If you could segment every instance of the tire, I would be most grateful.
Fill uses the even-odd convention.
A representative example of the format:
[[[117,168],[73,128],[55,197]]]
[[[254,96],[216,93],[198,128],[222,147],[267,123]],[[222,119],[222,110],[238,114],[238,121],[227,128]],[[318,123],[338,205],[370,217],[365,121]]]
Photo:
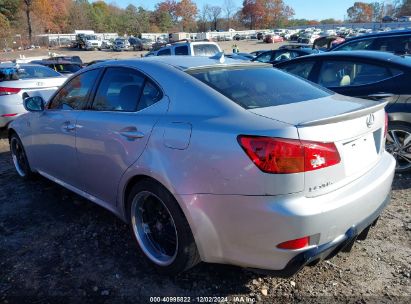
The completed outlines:
[[[386,143],[386,150],[393,155],[397,162],[396,169],[396,173],[406,173],[411,172],[411,125],[404,122],[393,122],[389,123]]]
[[[179,205],[171,193],[160,184],[150,179],[144,179],[133,186],[127,200],[131,232],[141,252],[147,261],[159,272],[163,274],[175,275],[191,268],[200,262],[200,258],[197,249],[190,227]]]
[[[15,167],[16,171],[20,177],[27,180],[32,179],[35,175],[31,169],[25,152],[24,147],[20,139],[16,133],[13,133],[10,137],[10,149],[12,156],[13,163]]]

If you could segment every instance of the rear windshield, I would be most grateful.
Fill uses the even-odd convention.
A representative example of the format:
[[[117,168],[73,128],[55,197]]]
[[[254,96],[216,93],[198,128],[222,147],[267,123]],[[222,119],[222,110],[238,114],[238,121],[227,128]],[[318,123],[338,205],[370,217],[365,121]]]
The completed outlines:
[[[64,74],[70,73],[74,73],[80,70],[82,68],[78,65],[72,64],[61,64],[58,63],[48,66],[53,69],[57,72]]]
[[[60,74],[49,68],[41,66],[24,66],[20,67],[16,67],[0,68],[0,81],[6,81],[24,79],[44,78],[57,77],[61,76]]]
[[[219,48],[216,45],[212,44],[194,44],[193,46],[194,56],[212,56],[220,52]]]
[[[188,71],[188,73],[211,87],[244,108],[249,109],[267,107],[293,103],[320,98],[331,95],[331,91],[322,88],[302,79],[270,67],[233,67],[229,68],[213,68],[209,69]]]

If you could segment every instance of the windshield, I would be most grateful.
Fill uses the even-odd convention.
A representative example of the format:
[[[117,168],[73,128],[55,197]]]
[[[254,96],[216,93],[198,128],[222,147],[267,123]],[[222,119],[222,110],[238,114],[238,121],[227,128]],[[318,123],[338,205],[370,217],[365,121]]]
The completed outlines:
[[[85,37],[87,38],[85,39],[90,40],[97,40],[97,36],[93,35],[89,35]]]
[[[223,68],[219,67],[207,69],[187,71],[189,74],[203,82],[244,108],[249,109],[275,106],[305,101],[324,97],[333,94],[329,91],[316,86],[307,81],[301,79],[271,67],[241,67]]]
[[[41,66],[24,66],[19,68],[15,67],[10,67],[4,68],[0,67],[0,81],[6,81],[24,79],[46,78],[55,77],[60,77],[61,75],[53,70],[49,68]]]

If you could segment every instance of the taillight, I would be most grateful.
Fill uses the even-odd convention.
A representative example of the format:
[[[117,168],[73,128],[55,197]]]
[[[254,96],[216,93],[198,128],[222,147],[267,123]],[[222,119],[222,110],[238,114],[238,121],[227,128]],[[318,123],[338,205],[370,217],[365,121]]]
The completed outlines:
[[[0,87],[0,96],[3,95],[10,95],[19,93],[22,90],[19,88],[12,88],[4,87]]]
[[[307,235],[306,237],[301,238],[288,241],[281,243],[277,245],[277,248],[284,249],[294,250],[297,249],[301,249],[305,247],[309,246],[310,239]]]
[[[325,143],[309,141],[303,141],[292,139],[275,138],[255,136],[244,136],[242,135],[238,137],[239,143],[246,153],[258,168],[264,172],[269,173],[283,174],[296,173],[315,170],[334,165],[340,163],[340,156],[334,143]]]
[[[386,111],[385,114],[385,118],[384,133],[384,138],[388,137],[387,136],[388,130],[388,115]]]

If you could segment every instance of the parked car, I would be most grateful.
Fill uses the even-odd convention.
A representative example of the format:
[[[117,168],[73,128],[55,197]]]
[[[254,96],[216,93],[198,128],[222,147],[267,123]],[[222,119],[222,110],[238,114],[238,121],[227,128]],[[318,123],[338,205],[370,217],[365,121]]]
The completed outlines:
[[[385,16],[382,18],[382,22],[397,22],[398,20],[397,18],[389,16]]]
[[[153,40],[145,38],[142,38],[141,40],[143,44],[143,50],[150,50],[152,49],[155,42]]]
[[[411,22],[411,16],[402,16],[397,20],[400,22]]]
[[[354,37],[348,39],[344,42],[331,49],[331,51],[341,51],[360,50],[364,50],[383,51],[401,54],[411,54],[411,30],[395,30],[397,31],[379,32],[380,33],[365,34],[360,36]]]
[[[85,35],[83,38],[84,42],[84,46],[83,47],[87,50],[97,50],[95,49],[101,50],[102,41],[95,35]]]
[[[155,56],[172,56],[177,55],[200,56],[212,56],[222,51],[218,44],[214,42],[202,41],[190,41],[186,40],[177,42],[164,44],[163,46],[156,50],[151,51],[145,55],[146,57]]]
[[[280,49],[267,51],[257,56],[256,58],[252,59],[252,61],[275,64],[284,61],[299,57],[308,55],[318,53],[318,51],[314,49],[314,50],[310,48],[302,48],[298,49]]]
[[[404,172],[411,171],[411,122],[411,56],[399,56],[384,52],[362,51],[342,51],[322,53],[314,56],[303,57],[274,65],[276,67],[319,84],[342,95],[389,102],[386,108],[389,118],[389,129],[386,146],[387,150],[393,154],[397,161],[397,172]]]
[[[47,101],[54,91],[67,79],[55,71],[41,65],[4,63],[5,64],[0,64],[0,128],[6,127],[10,122],[26,111],[23,106],[23,99],[32,96],[40,96]]]
[[[341,250],[349,251],[356,239],[363,240],[389,200],[395,165],[394,159],[384,148],[385,120],[384,105],[373,101],[363,101],[339,95],[264,64],[234,61],[221,57],[160,56],[136,60],[110,61],[84,69],[57,91],[45,108],[42,98],[26,98],[25,105],[30,112],[11,123],[8,135],[15,168],[20,177],[27,178],[36,172],[108,209],[130,224],[131,232],[145,258],[162,273],[174,274],[188,269],[199,262],[228,263],[250,268],[273,270],[276,275],[290,276],[306,265],[335,255]]]
[[[257,39],[259,40],[263,40],[264,38],[264,33],[260,32],[258,32],[257,35]]]
[[[113,48],[114,40],[115,39],[104,39],[103,41],[102,39],[101,49],[111,49]]]
[[[144,48],[143,41],[141,39],[134,37],[130,37],[128,40],[132,49],[135,51],[142,51]]]
[[[128,51],[133,49],[132,45],[130,43],[127,39],[123,38],[116,38],[113,44],[113,50],[116,51],[120,51],[118,52],[124,51]]]
[[[284,38],[278,35],[273,34],[269,34],[264,37],[263,42],[268,43],[274,43],[283,42],[284,40]]]
[[[68,77],[80,70],[82,69],[82,65],[73,62],[60,60],[56,60],[52,59],[54,60],[37,60],[31,61],[31,63],[36,64],[42,65],[48,67],[61,74],[64,76]]]

